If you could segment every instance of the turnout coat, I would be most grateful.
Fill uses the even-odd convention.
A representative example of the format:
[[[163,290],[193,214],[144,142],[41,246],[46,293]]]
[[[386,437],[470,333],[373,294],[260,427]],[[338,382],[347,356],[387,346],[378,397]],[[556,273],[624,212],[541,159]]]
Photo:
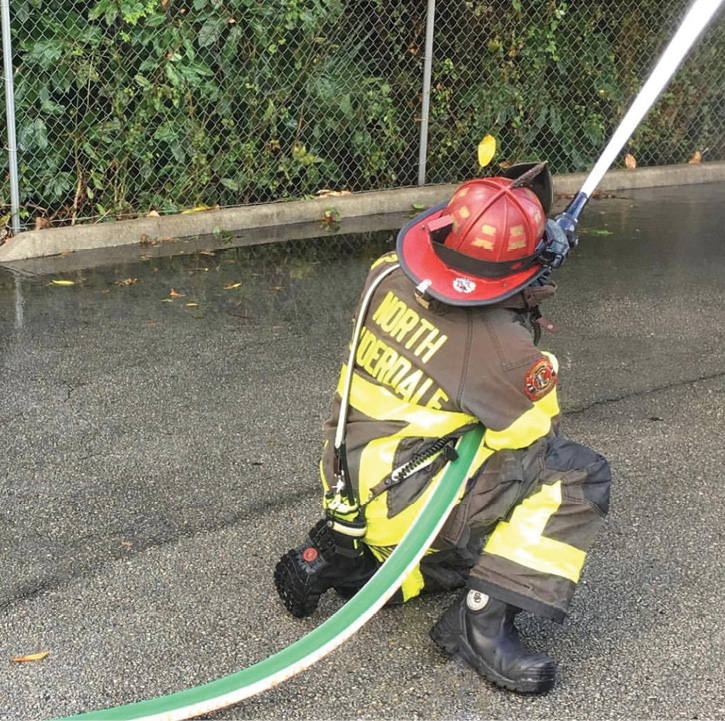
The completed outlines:
[[[347,423],[346,441],[349,476],[367,519],[364,542],[377,559],[383,561],[400,541],[429,494],[433,481],[451,458],[456,439],[478,422],[486,428],[470,477],[457,506],[428,554],[401,586],[405,601],[425,589],[449,588],[466,583],[513,604],[559,620],[564,617],[592,538],[607,511],[610,477],[606,461],[594,451],[556,436],[559,408],[557,396],[558,366],[555,356],[536,347],[531,306],[520,293],[495,306],[455,306],[419,301],[411,281],[398,266],[384,278],[373,294],[356,352]],[[320,479],[326,492],[334,486],[334,439],[346,369],[343,365],[330,419],[326,426]],[[379,276],[397,265],[397,254],[391,252],[373,263],[362,296]],[[552,286],[537,289],[539,299],[553,293]]]

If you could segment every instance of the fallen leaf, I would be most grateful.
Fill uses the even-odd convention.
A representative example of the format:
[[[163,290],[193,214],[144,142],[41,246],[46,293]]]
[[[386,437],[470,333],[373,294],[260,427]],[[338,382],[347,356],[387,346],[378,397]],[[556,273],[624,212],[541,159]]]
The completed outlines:
[[[127,541],[121,541],[121,545],[125,547],[131,547],[133,546],[133,542]]]
[[[317,191],[316,195],[319,197],[338,197],[351,194],[351,191],[345,190],[338,191],[327,189],[322,189]]]
[[[212,206],[201,205],[193,208],[181,211],[182,214],[187,214],[205,211],[212,210],[216,210],[220,208],[219,204]]]
[[[28,662],[38,661],[43,659],[48,656],[50,652],[48,650],[37,653],[11,658],[11,662],[19,663]]]
[[[273,286],[269,289],[276,291],[282,290],[285,287],[283,286]]]
[[[227,21],[229,25],[230,24],[234,24],[236,23],[236,19],[233,17],[229,17]]]
[[[132,285],[138,283],[138,278],[132,278],[130,277],[125,279],[120,279],[114,282],[115,285],[124,287]]]
[[[513,162],[507,161],[499,161],[498,164],[500,168],[505,169],[511,167],[512,163]]]
[[[75,285],[75,281],[69,280],[64,280],[54,279],[51,281],[53,285],[58,286],[73,286]]]
[[[51,224],[50,220],[46,218],[38,215],[35,219],[35,230],[40,230],[50,228]]]
[[[152,209],[148,212],[146,217],[160,217],[160,215],[158,212],[158,211]]]
[[[186,305],[188,307],[198,307],[198,303],[194,302],[187,302]]]
[[[702,158],[702,153],[699,151],[695,151],[688,161],[688,164],[697,164],[701,162]]]
[[[199,251],[200,256],[201,255],[214,256],[216,255],[216,251],[204,250]]]
[[[412,210],[418,211],[422,211],[426,209],[428,207],[424,204],[420,203],[413,203],[411,204]]]
[[[624,160],[626,168],[631,170],[637,168],[637,162],[635,158],[632,154],[627,153]]]
[[[612,232],[606,229],[592,228],[582,228],[579,232],[586,234],[598,235],[603,236],[607,236],[612,234]]]
[[[170,291],[169,296],[172,298],[181,298],[185,297],[185,294],[179,293],[173,288]]]
[[[165,298],[161,300],[163,301],[161,302],[173,303],[173,300],[169,298]]]
[[[494,156],[496,151],[496,140],[491,134],[487,135],[479,142],[477,150],[478,160],[480,167],[485,167],[490,163]]]
[[[241,282],[236,282],[238,283],[231,283],[224,286],[223,287],[224,290],[229,290],[237,288],[241,286]]]

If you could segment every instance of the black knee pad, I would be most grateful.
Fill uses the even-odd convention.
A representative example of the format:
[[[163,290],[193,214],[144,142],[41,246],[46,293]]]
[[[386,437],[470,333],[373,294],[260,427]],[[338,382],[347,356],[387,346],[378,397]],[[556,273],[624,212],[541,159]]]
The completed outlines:
[[[602,515],[606,515],[609,509],[610,501],[611,470],[608,461],[602,456],[590,448],[570,440],[560,437],[554,437],[550,442],[545,461],[548,469],[564,472],[578,470],[582,471],[587,475],[582,482],[582,488],[585,498],[596,507]]]

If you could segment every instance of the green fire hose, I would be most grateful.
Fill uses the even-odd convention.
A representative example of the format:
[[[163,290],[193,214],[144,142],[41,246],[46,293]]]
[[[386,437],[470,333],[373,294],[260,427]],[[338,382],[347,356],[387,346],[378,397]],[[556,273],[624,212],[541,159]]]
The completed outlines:
[[[483,436],[483,426],[478,426],[462,436],[457,445],[458,459],[449,463],[416,520],[390,557],[368,583],[336,613],[304,637],[275,654],[252,666],[205,684],[168,695],[107,709],[88,712],[55,721],[179,721],[224,708],[269,689],[305,670],[346,641],[374,615],[397,589],[407,574],[413,570],[435,538],[456,502],[474,461]]]

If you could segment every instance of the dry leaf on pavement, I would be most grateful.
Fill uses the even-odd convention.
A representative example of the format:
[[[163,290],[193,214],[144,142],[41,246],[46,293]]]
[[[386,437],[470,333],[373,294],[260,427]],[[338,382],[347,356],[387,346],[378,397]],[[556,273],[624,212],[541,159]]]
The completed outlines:
[[[627,169],[635,169],[637,166],[637,162],[634,156],[629,153],[625,155],[625,165]]]
[[[48,650],[37,653],[11,658],[11,662],[18,663],[30,662],[37,661],[41,660],[48,656],[50,652]]]
[[[182,298],[186,295],[182,293],[178,293],[173,287],[170,291],[169,296],[172,298]]]
[[[217,210],[221,207],[217,204],[213,206],[200,205],[190,209],[182,210],[180,214],[189,214],[193,213],[206,211],[211,210]]]
[[[702,158],[702,153],[699,151],[695,151],[688,161],[688,164],[697,164],[701,162]]]
[[[242,285],[241,281],[236,283],[231,283],[223,286],[224,291],[225,290],[229,290],[237,288],[241,286]]]
[[[352,194],[350,190],[343,190],[339,191],[328,189],[322,189],[317,191],[316,195],[319,197],[338,197]]]

